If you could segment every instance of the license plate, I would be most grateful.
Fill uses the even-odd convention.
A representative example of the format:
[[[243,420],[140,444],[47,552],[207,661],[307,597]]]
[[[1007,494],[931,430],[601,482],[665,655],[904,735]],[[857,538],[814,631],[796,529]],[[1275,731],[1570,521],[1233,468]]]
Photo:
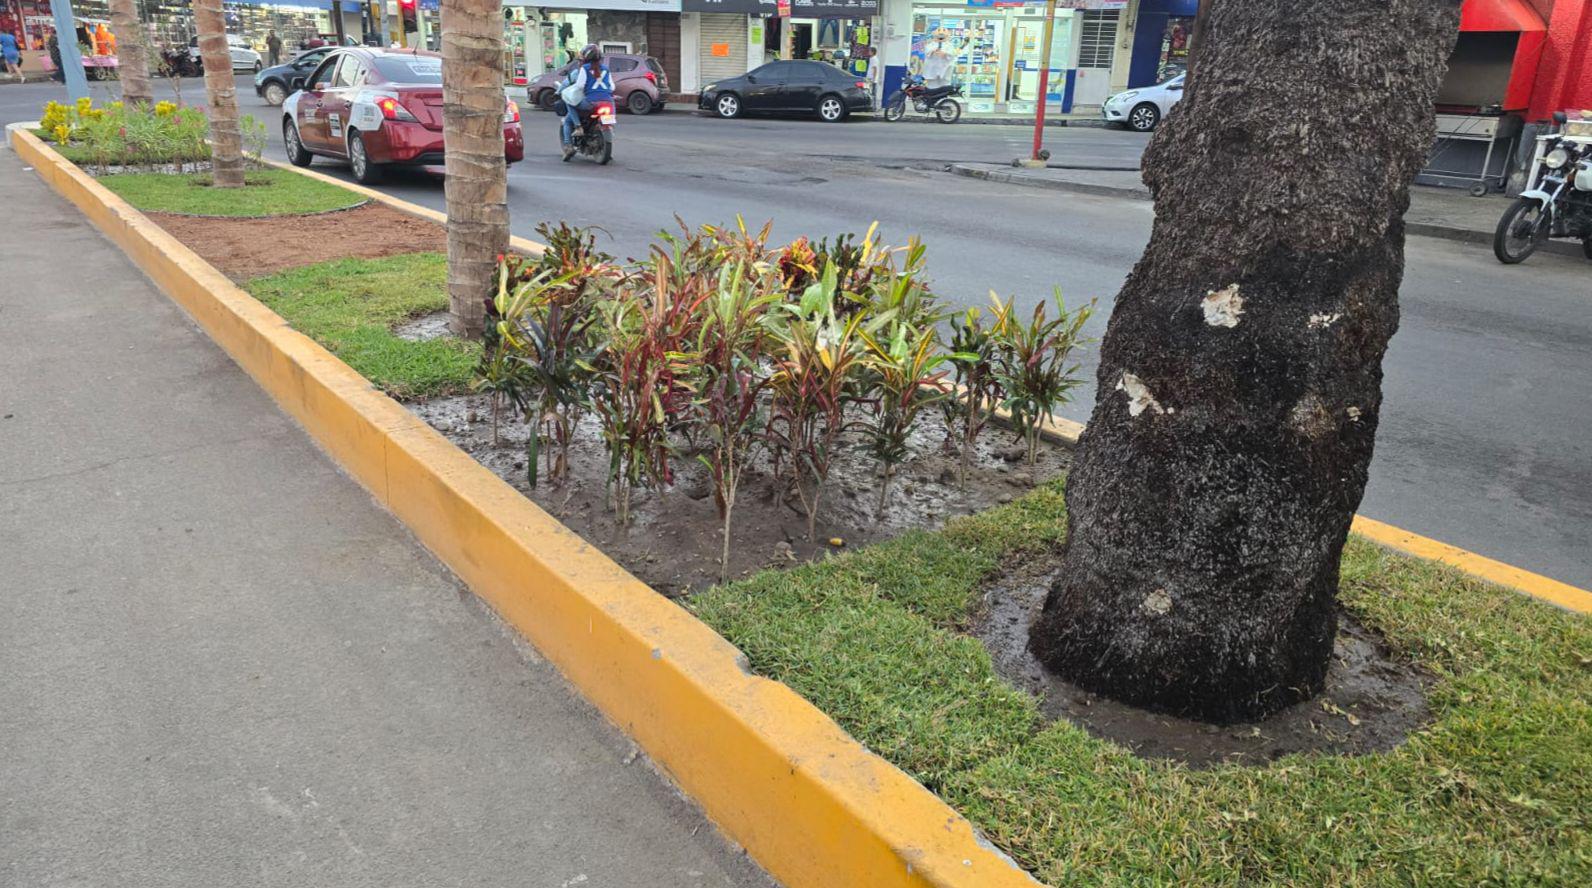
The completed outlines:
[[[615,124],[616,120],[616,116],[613,114],[605,114],[600,117],[600,121],[603,125],[607,125],[611,126]]]

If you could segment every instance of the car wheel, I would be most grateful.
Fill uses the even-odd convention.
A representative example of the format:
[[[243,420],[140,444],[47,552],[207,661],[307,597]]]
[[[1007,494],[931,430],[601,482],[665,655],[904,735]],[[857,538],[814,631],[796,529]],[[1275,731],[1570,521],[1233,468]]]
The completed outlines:
[[[265,85],[262,94],[264,99],[268,105],[277,106],[282,105],[287,96],[287,92],[284,86],[280,82],[272,81]]]
[[[549,112],[554,112],[557,98],[555,92],[551,89],[542,89],[537,93],[536,100],[536,105],[543,110]]]
[[[380,181],[382,177],[382,165],[372,162],[369,157],[361,135],[357,131],[349,133],[348,148],[351,168],[356,180],[362,184],[374,184]]]
[[[650,95],[638,88],[628,95],[626,102],[629,111],[636,115],[645,115],[651,113],[654,103]]]
[[[314,156],[303,146],[295,123],[290,119],[283,122],[283,136],[285,151],[289,162],[298,167],[309,167]]]
[[[818,116],[825,122],[840,122],[846,115],[846,108],[840,97],[833,95],[825,95],[819,99],[817,110]]]
[[[718,97],[714,106],[719,117],[726,119],[731,119],[739,116],[743,110],[738,96],[732,93],[727,93]]]
[[[1128,126],[1132,129],[1139,132],[1148,132],[1153,130],[1159,122],[1161,115],[1158,107],[1151,103],[1145,102],[1134,107],[1130,112],[1127,119]]]

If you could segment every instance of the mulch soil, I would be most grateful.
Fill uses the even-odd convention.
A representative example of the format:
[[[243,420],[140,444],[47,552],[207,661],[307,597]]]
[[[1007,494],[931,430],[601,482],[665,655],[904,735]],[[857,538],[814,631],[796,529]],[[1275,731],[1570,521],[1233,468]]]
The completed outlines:
[[[1256,723],[1212,725],[1152,712],[1095,695],[1048,672],[1028,649],[1029,633],[1055,577],[1055,553],[1043,553],[985,585],[982,610],[971,631],[984,642],[999,675],[1035,696],[1046,719],[1067,719],[1095,736],[1121,744],[1142,757],[1175,760],[1199,769],[1226,764],[1261,765],[1292,753],[1360,755],[1392,750],[1432,718],[1425,692],[1433,679],[1414,666],[1394,658],[1382,640],[1345,613],[1340,613],[1340,624],[1324,692]]]
[[[373,202],[350,209],[310,215],[257,218],[204,217],[151,212],[146,215],[236,282],[308,264],[342,258],[372,258],[426,251],[445,251],[446,237],[443,226]]]
[[[879,472],[876,463],[861,451],[860,441],[836,460],[823,494],[815,538],[808,540],[806,515],[796,497],[779,497],[766,452],[758,452],[744,475],[734,511],[729,575],[733,580],[769,567],[786,567],[889,538],[915,528],[935,529],[951,518],[1006,502],[1067,471],[1070,453],[1058,447],[1042,446],[1033,467],[1022,461],[1022,445],[1012,445],[1009,431],[990,427],[979,440],[966,487],[957,480],[957,453],[944,447],[945,427],[938,411],[924,410],[910,437],[911,456],[896,468],[883,514],[878,511]],[[664,490],[638,490],[633,493],[631,527],[621,527],[608,503],[608,460],[595,419],[587,416],[577,430],[567,479],[555,485],[542,478],[537,488],[529,486],[526,469],[528,426],[517,421],[502,421],[498,446],[493,445],[488,397],[471,395],[411,403],[410,409],[483,464],[644,582],[668,596],[682,596],[719,582],[722,527],[706,467],[682,445],[674,484]]]

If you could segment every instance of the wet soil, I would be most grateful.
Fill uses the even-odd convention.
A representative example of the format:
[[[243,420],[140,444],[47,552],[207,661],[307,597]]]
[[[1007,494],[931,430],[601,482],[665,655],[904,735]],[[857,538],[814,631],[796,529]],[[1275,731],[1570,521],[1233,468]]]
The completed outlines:
[[[368,203],[352,209],[300,216],[256,218],[220,218],[151,212],[146,215],[236,282],[320,261],[343,258],[373,258],[447,248],[444,228],[436,223],[405,214],[379,203]]]
[[[911,528],[936,528],[952,517],[1011,501],[1037,484],[1065,473],[1069,454],[1060,448],[1042,446],[1035,466],[1024,464],[1007,431],[988,428],[977,446],[966,489],[957,483],[958,455],[943,448],[944,423],[938,414],[924,413],[911,436],[912,457],[895,469],[885,513],[877,514],[879,470],[864,452],[846,453],[837,460],[824,491],[815,541],[808,541],[806,514],[794,497],[784,505],[776,500],[766,454],[758,453],[745,473],[733,515],[730,578],[742,577],[768,567],[786,566],[895,536]],[[676,460],[676,482],[665,491],[636,490],[632,498],[632,526],[622,529],[607,504],[607,458],[595,420],[587,416],[578,427],[568,480],[561,485],[528,486],[525,460],[528,427],[516,421],[500,423],[501,446],[492,446],[490,400],[484,396],[469,395],[407,404],[408,408],[644,582],[666,595],[681,596],[719,582],[722,530],[706,467],[687,451]]]
[[[1173,759],[1201,769],[1226,763],[1260,765],[1289,754],[1312,752],[1339,755],[1369,754],[1391,750],[1431,718],[1425,694],[1431,679],[1412,665],[1396,660],[1380,638],[1345,614],[1340,614],[1340,628],[1324,692],[1260,722],[1217,726],[1154,713],[1092,694],[1047,672],[1027,649],[1028,634],[1055,576],[1051,562],[1033,561],[986,585],[982,609],[972,629],[989,650],[998,672],[1010,683],[1035,695],[1047,720],[1066,719],[1097,737],[1119,743],[1144,758]]]
[[[430,313],[404,321],[393,328],[394,335],[401,339],[411,341],[425,341],[441,338],[448,335],[449,313],[445,310]]]

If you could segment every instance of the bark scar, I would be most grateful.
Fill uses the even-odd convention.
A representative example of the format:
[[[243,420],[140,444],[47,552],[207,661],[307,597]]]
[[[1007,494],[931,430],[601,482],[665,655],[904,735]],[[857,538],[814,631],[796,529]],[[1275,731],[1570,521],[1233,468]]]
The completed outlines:
[[[1129,399],[1128,409],[1130,416],[1136,417],[1148,409],[1158,414],[1171,412],[1162,407],[1142,381],[1135,374],[1124,372],[1115,389],[1126,392]]]
[[[1217,326],[1231,328],[1236,327],[1243,313],[1243,298],[1240,294],[1238,284],[1234,283],[1220,290],[1210,290],[1202,300],[1202,307],[1205,323],[1210,326]]]

